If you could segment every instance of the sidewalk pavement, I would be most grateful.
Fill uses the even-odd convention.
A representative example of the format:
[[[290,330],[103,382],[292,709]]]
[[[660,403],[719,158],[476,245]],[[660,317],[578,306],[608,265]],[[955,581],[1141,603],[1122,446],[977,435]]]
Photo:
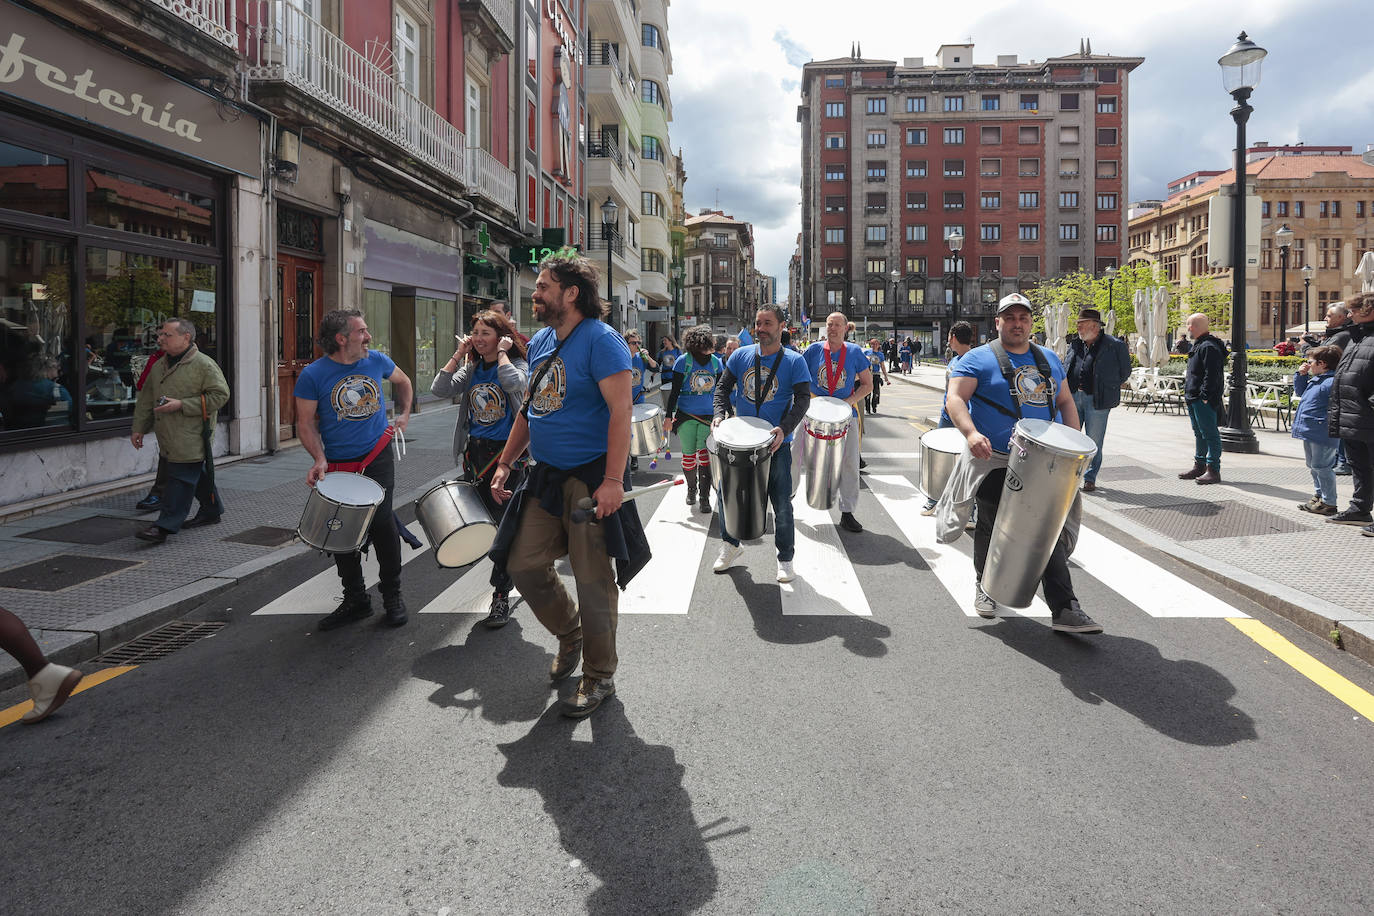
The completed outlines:
[[[134,532],[156,521],[157,513],[136,511],[135,504],[146,495],[147,485],[103,495],[0,524],[0,603],[26,622],[49,657],[64,665],[84,662],[181,615],[249,575],[313,549],[293,539],[307,493],[304,480],[312,461],[304,449],[293,445],[274,454],[219,463],[215,476],[226,512],[220,524],[183,531],[157,546],[133,538]],[[429,487],[455,473],[450,449],[457,408],[442,400],[413,415],[407,430],[407,452],[396,469],[396,507],[415,501]],[[7,655],[0,652],[0,690],[23,683],[23,670]]]
[[[1266,419],[1267,428],[1255,428],[1260,447],[1259,454],[1223,454],[1221,484],[1203,487],[1175,476],[1192,466],[1194,450],[1190,423],[1186,415],[1142,411],[1125,404],[1111,411],[1097,491],[1083,495],[1084,510],[1093,520],[1176,558],[1243,595],[1374,665],[1374,566],[1365,561],[1363,551],[1374,549],[1374,540],[1365,539],[1355,527],[1329,524],[1296,508],[1312,496],[1312,481],[1304,463],[1302,443]],[[894,381],[942,391],[946,384],[943,363],[917,367],[910,375],[891,374]],[[1341,507],[1349,501],[1350,477],[1337,478]]]

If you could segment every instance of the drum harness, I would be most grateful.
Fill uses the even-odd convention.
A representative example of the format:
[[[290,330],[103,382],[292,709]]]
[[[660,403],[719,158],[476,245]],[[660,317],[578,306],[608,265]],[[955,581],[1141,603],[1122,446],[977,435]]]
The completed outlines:
[[[1017,420],[1023,419],[1022,404],[1018,394],[1014,379],[1015,370],[1000,339],[995,339],[988,344],[997,361],[999,368],[1008,387],[1010,398],[1015,409],[1011,410],[996,402],[975,392],[973,397],[993,408],[1004,415]],[[1053,375],[1048,362],[1041,348],[1032,342],[1030,348],[1037,369],[1041,376],[1053,387]],[[1058,422],[1058,412],[1054,397],[1048,397],[1050,417],[1051,422]]]
[[[394,426],[388,426],[371,451],[361,461],[351,462],[330,462],[327,467],[327,472],[341,471],[362,474],[369,465],[390,445],[394,445],[398,461],[405,453],[405,442],[404,433]],[[419,539],[402,524],[397,514],[393,510],[393,519],[400,535],[414,550],[423,546]],[[361,548],[362,552],[366,552],[371,545],[370,535]]]

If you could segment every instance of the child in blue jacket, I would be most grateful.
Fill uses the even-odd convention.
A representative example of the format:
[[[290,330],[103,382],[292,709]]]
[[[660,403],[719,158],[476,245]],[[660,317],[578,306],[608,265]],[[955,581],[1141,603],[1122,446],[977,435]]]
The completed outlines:
[[[1330,437],[1328,427],[1328,409],[1333,383],[1333,373],[1341,358],[1341,350],[1333,346],[1320,346],[1307,351],[1306,359],[1294,375],[1294,393],[1300,400],[1292,425],[1292,436],[1303,441],[1306,463],[1314,481],[1315,493],[1311,500],[1298,506],[1300,510],[1324,516],[1336,515],[1337,507],[1335,470],[1339,440]]]

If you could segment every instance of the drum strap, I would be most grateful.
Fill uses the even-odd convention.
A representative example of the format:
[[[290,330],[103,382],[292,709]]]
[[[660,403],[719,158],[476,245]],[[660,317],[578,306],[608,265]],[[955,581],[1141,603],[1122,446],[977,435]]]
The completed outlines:
[[[529,417],[529,409],[535,393],[539,390],[539,386],[563,347],[580,328],[582,321],[580,321],[566,337],[559,341],[549,357],[541,363],[539,370],[534,376],[524,403],[521,409],[528,423]]]
[[[752,401],[755,407],[755,416],[761,416],[761,405],[766,398],[769,387],[775,377],[784,353],[784,348],[780,347],[779,351],[772,363],[769,370],[769,376],[765,379],[761,379],[760,366],[760,357],[758,349],[756,348],[754,363],[756,384],[755,397]],[[745,397],[747,401],[752,399]]]
[[[340,471],[362,473],[391,442],[398,430],[389,425],[369,454],[359,462],[334,462],[329,464],[327,468],[328,472]]]
[[[1000,339],[995,339],[988,344],[996,359],[1008,389],[1010,398],[1015,409],[1011,410],[1000,404],[976,393],[974,398],[992,407],[1002,414],[1018,420],[1023,419],[1022,406],[1015,384],[1014,375],[1015,370]],[[1054,385],[1053,376],[1048,361],[1040,347],[1032,342],[1030,347],[1038,372],[1052,389]],[[1052,395],[1048,398],[1051,422],[1058,422],[1058,413],[1056,404]]]

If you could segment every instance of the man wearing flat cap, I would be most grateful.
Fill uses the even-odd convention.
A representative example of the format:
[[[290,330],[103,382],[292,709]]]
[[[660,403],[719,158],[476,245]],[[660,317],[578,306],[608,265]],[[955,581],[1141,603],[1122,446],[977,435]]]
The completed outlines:
[[[1104,332],[1101,314],[1097,309],[1085,308],[1080,313],[1077,323],[1077,337],[1070,337],[1066,369],[1067,383],[1074,400],[1084,433],[1097,445],[1097,452],[1085,474],[1082,489],[1088,493],[1096,489],[1095,481],[1102,463],[1104,448],[1103,444],[1110,411],[1119,405],[1121,388],[1129,378],[1131,370],[1130,354],[1125,342]]]

